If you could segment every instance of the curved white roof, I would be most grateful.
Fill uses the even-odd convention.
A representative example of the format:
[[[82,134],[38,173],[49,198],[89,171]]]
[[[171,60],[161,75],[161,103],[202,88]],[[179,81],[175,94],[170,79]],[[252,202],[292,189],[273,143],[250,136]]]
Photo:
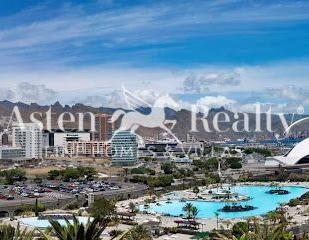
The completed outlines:
[[[273,165],[277,165],[281,164],[286,165],[294,165],[298,163],[301,159],[309,155],[309,138],[306,138],[306,139],[296,145],[288,154],[281,156],[276,156],[267,158],[265,165],[269,165],[267,166]]]

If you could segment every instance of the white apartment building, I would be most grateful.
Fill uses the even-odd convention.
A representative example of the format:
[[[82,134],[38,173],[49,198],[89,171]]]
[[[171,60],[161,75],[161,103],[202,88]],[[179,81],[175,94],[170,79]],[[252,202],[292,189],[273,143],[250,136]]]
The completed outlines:
[[[13,147],[19,147],[23,149],[25,153],[25,157],[27,158],[36,159],[40,159],[42,156],[42,147],[43,143],[42,136],[42,131],[39,125],[34,123],[24,123],[22,124],[14,124],[12,127],[12,143]]]

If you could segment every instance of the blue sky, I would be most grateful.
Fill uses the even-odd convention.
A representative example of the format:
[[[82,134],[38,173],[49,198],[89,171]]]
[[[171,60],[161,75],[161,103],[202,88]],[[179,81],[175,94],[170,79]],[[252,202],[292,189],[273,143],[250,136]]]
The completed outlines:
[[[197,102],[202,105],[232,105],[237,109],[250,111],[254,102],[259,101],[280,111],[294,112],[299,106],[308,107],[309,75],[309,1],[222,0],[204,1],[124,1],[108,0],[86,1],[32,1],[4,0],[0,7],[0,77],[2,98],[14,101],[20,100],[28,102],[51,103],[57,100],[69,104],[80,102],[97,106],[104,105],[117,106],[123,103],[118,99],[122,85],[151,102],[159,94],[169,94],[185,104]]]

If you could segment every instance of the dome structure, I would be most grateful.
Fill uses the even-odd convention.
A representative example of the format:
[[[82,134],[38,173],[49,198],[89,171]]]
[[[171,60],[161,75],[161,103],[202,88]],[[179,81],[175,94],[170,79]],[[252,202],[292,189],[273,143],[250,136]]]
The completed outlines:
[[[285,155],[279,156],[268,157],[266,160],[265,165],[268,166],[274,166],[283,165],[290,166],[302,164],[309,164],[309,138],[306,138],[306,139],[299,143]]]

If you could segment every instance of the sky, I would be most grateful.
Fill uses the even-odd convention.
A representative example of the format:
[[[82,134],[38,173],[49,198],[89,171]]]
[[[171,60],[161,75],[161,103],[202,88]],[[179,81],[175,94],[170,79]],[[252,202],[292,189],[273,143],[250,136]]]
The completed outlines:
[[[266,110],[270,107],[277,112],[309,112],[309,1],[285,0],[212,0],[172,1],[98,0],[86,1],[2,0],[0,7],[0,100],[21,101],[28,103],[50,104],[56,101],[65,104],[83,103],[94,106],[118,107],[126,105],[121,92],[124,87],[150,104],[154,103],[158,96],[167,96],[173,98],[186,108],[195,103],[203,108],[224,106],[239,111],[253,111],[255,104],[259,101]]]

